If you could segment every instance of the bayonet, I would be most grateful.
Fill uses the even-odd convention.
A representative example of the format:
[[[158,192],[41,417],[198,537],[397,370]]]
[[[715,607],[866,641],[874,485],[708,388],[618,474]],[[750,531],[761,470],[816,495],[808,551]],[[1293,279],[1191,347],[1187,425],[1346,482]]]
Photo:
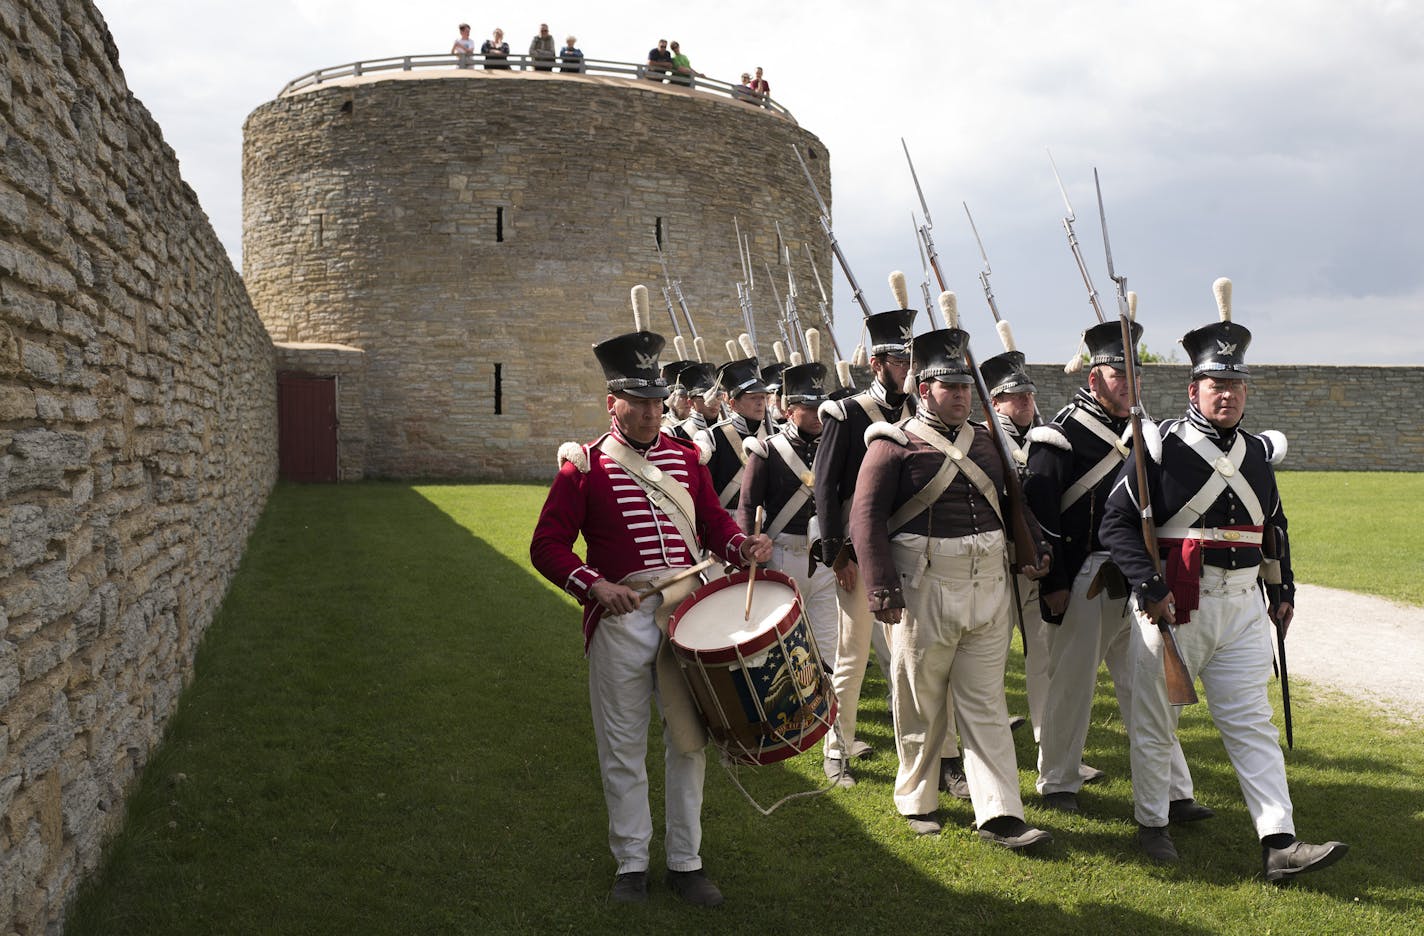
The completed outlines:
[[[672,288],[672,282],[656,233],[654,236],[655,248],[665,284],[661,288],[665,301],[668,313],[676,335],[681,337],[682,333],[674,308]]]
[[[1084,258],[1073,226],[1076,216],[1050,150],[1048,154],[1065,206],[1066,214],[1062,221],[1067,237],[1068,243],[1088,293],[1088,298],[1099,323],[1105,322],[1106,318],[1101,305],[1099,294],[1094,285]]]
[[[989,279],[992,269],[984,246],[971,213],[966,202],[962,202],[983,261],[983,269],[979,274],[979,279],[989,308],[996,323],[1002,321]]]
[[[828,300],[817,267],[812,250],[809,243],[803,241],[803,247],[817,287],[819,297],[818,306],[824,329],[829,336],[834,358],[838,362],[843,359],[835,334],[833,317]]]
[[[852,289],[852,299],[860,306],[864,319],[873,314],[849,266],[832,229],[829,210],[817,187],[806,163],[794,142],[791,146],[802,169],[820,212],[819,220],[823,230],[828,237],[832,251]]]
[[[920,284],[923,299],[927,315],[934,306],[934,302],[930,282],[931,273],[928,260],[919,233],[919,226],[917,218],[912,208],[910,212],[912,220],[912,226],[915,232],[915,240],[922,264],[922,280]]]
[[[944,281],[940,271],[938,256],[931,233],[932,221],[929,207],[921,186],[906,142],[902,137],[902,145],[922,209],[925,220],[924,224],[918,226],[917,231],[929,262],[940,281],[941,290],[945,289]],[[936,329],[940,327],[936,320],[934,312],[934,303],[928,303],[927,313],[931,329]]]

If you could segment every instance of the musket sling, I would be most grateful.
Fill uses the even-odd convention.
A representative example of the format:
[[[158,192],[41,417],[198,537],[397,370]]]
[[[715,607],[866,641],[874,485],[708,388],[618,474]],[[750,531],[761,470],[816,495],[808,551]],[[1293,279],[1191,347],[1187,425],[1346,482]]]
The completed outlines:
[[[696,535],[695,506],[686,487],[674,477],[653,465],[642,455],[609,434],[598,447],[623,468],[648,496],[650,501],[670,519],[683,537],[694,560],[701,557],[703,550]]]

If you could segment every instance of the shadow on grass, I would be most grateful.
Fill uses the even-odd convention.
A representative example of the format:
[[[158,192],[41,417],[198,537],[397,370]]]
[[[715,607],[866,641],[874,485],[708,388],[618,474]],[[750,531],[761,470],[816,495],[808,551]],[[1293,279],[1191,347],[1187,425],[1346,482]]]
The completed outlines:
[[[968,808],[945,799],[946,834],[936,839],[913,839],[890,804],[894,751],[877,676],[868,681],[866,730],[879,752],[856,789],[792,803],[765,819],[749,808],[718,766],[709,764],[702,853],[729,902],[713,915],[682,907],[657,884],[646,907],[610,907],[604,899],[614,874],[590,721],[577,610],[571,601],[531,571],[524,556],[542,488],[366,485],[276,488],[218,618],[204,639],[193,680],[129,803],[128,819],[71,914],[70,933],[610,933],[709,926],[728,931],[901,933],[939,924],[967,932],[1047,931],[1208,932],[1170,907],[1143,912],[1140,895],[1116,901],[1114,876],[1141,864],[1131,853],[1125,748],[1109,765],[1116,778],[1104,793],[1114,812],[1109,823],[1044,822],[1060,836],[1045,860],[1008,855],[974,841]],[[818,750],[788,763],[741,774],[762,802],[821,785]],[[1212,805],[1225,803],[1230,770],[1209,772]],[[655,818],[661,815],[661,757],[649,757]],[[1233,886],[1242,871],[1229,863],[1203,879]],[[1193,736],[1193,766],[1215,757]],[[654,839],[654,869],[661,866],[661,833]]]

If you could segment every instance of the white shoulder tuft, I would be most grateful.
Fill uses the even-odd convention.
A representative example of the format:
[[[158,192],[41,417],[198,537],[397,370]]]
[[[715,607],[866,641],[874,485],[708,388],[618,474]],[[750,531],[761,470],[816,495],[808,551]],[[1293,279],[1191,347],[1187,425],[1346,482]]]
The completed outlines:
[[[867,446],[874,440],[878,438],[888,439],[902,445],[909,445],[909,439],[906,433],[899,427],[891,423],[883,421],[877,421],[870,424],[865,431],[864,440]]]
[[[1026,436],[1027,442],[1045,444],[1067,451],[1071,451],[1071,445],[1061,428],[1054,424],[1045,424],[1030,429]]]
[[[1143,418],[1141,422],[1144,444],[1148,455],[1154,463],[1161,464],[1163,444],[1159,426],[1151,419]]]
[[[846,412],[842,400],[827,400],[819,406],[818,414],[823,421],[827,419],[833,419],[838,422],[844,421],[846,417]]]
[[[1265,443],[1267,459],[1271,465],[1278,465],[1283,461],[1287,453],[1288,447],[1287,438],[1279,430],[1265,430],[1257,436]]]
[[[582,473],[589,473],[589,461],[587,449],[578,443],[570,441],[560,445],[557,452],[558,465],[562,467],[565,462],[571,462]]]
[[[696,446],[698,450],[699,456],[698,460],[700,465],[705,465],[709,463],[714,449],[714,442],[708,430],[703,429],[696,432],[693,437],[693,442]]]
[[[766,442],[754,436],[749,436],[742,440],[742,446],[745,454],[749,456],[754,455],[765,460],[768,456],[768,448]]]

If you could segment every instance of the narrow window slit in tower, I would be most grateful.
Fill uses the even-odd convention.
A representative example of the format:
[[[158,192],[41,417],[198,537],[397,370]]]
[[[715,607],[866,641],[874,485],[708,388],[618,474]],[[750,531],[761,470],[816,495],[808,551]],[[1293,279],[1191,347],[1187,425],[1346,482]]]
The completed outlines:
[[[662,249],[664,245],[662,220],[660,216],[655,219],[655,241],[659,249]]]
[[[496,212],[496,241],[502,243],[504,239],[503,232],[503,207],[497,207]]]
[[[323,224],[324,215],[317,212],[314,216],[313,241],[313,246],[322,248],[324,231]]]
[[[494,415],[502,415],[502,363],[494,363]]]

